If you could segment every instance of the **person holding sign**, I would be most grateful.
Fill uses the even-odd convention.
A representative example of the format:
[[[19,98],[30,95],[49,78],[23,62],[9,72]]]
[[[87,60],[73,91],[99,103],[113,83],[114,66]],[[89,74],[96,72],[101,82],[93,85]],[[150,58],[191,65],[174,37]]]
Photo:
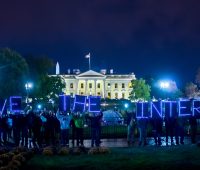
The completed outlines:
[[[94,143],[96,147],[99,147],[100,145],[101,128],[101,121],[103,114],[102,112],[91,112],[93,113],[88,113],[90,114],[86,115],[86,119],[87,117],[90,121],[91,129],[91,147],[94,147]]]
[[[73,117],[74,122],[75,126],[75,129],[76,133],[75,131],[77,142],[77,143],[78,148],[80,143],[81,146],[85,146],[83,144],[83,135],[84,121],[84,117],[83,113],[79,112],[78,112],[74,114]]]
[[[127,141],[129,146],[133,145],[134,143],[134,134],[137,127],[136,116],[135,112],[130,113],[126,112],[127,118],[127,126],[128,124],[127,131]]]
[[[70,123],[72,118],[71,114],[66,112],[62,112],[58,110],[56,114],[56,116],[60,123],[61,135],[61,144],[62,146],[66,146],[69,147],[69,137]]]

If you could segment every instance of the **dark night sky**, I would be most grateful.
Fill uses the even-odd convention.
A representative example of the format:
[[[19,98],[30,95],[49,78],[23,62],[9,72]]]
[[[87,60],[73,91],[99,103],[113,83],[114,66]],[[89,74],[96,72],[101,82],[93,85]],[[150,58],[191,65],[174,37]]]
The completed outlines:
[[[127,73],[134,72],[137,77],[152,76],[162,78],[170,78],[177,82],[178,85],[183,85],[189,81],[194,81],[197,69],[200,65],[200,0],[0,0],[0,48],[7,47],[14,49],[23,55],[31,54],[35,55],[44,54],[60,62],[62,72],[66,72],[68,68],[80,68],[82,72],[88,69],[88,60],[83,57],[90,51],[91,57],[92,68],[97,71],[103,68],[114,69],[114,73]]]

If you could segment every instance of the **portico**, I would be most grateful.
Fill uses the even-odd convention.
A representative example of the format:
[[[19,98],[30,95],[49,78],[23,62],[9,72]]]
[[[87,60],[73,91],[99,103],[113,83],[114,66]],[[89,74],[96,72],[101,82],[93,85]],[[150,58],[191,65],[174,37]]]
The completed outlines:
[[[95,71],[91,70],[78,74],[68,74],[62,75],[65,81],[66,87],[64,91],[65,94],[73,96],[76,94],[81,95],[87,95],[101,96],[102,98],[119,99],[121,98],[128,99],[130,93],[132,89],[131,86],[131,80],[135,79],[135,75],[133,74],[120,75],[114,74],[99,73]]]

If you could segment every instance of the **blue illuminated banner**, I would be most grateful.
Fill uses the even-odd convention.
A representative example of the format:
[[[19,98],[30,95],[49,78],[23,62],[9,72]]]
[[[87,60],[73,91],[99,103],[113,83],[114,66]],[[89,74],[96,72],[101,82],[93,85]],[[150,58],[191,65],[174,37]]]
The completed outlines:
[[[164,113],[165,117],[169,118],[170,117],[178,117],[177,102],[175,101],[165,101],[163,102],[164,104]]]
[[[4,114],[6,114],[7,108],[7,98],[6,100],[2,99],[0,99],[0,116]]]
[[[200,101],[198,100],[193,100],[192,103],[192,115],[198,117],[196,118],[200,118]]]
[[[20,96],[11,96],[10,99],[10,111],[16,113],[17,112],[21,112],[22,111],[21,106],[22,97]]]
[[[100,96],[89,96],[88,100],[89,104],[89,106],[88,111],[91,112],[100,112],[101,107],[100,102],[101,104],[101,100]]]
[[[139,118],[153,118],[174,117],[180,117],[187,116],[185,117],[195,116],[200,118],[200,101],[198,100],[181,100],[177,101],[167,101],[149,102],[137,102],[136,105],[136,117]]]
[[[200,100],[191,100],[185,99],[187,100],[180,99],[182,100],[172,101],[159,101],[153,102],[155,101],[147,102],[136,102],[136,117],[139,118],[153,118],[174,117],[182,117],[184,116],[189,117],[194,116],[198,118],[200,118]],[[71,102],[71,97],[68,95],[60,95],[59,98],[59,110],[62,111],[69,111],[72,109],[73,112],[82,112],[82,113],[86,111],[91,112],[100,112],[101,108],[101,98],[98,96],[87,96],[77,95],[76,94],[73,102]],[[15,113],[19,112],[18,113],[22,111],[22,97],[20,96],[11,96],[9,101],[0,99],[0,117],[2,114],[6,114],[7,109],[7,105],[10,106],[10,111]],[[88,107],[86,107],[86,102],[87,104]],[[85,109],[87,108],[88,110]]]
[[[70,100],[71,96],[69,95],[59,95],[59,109],[60,111],[64,111],[69,112],[70,110],[70,103],[71,105]]]
[[[87,96],[77,95],[75,95],[73,107],[73,111],[76,112],[84,112],[85,110]]]
[[[150,102],[150,115],[151,113],[150,117],[155,118],[162,118],[163,113],[161,112],[163,111],[162,108],[162,101],[159,101],[155,102]]]
[[[189,100],[181,100],[179,101],[178,102],[178,109],[179,107],[178,114],[179,112],[179,117],[186,116],[191,116],[192,114],[191,105],[191,101]]]
[[[136,117],[139,118],[149,118],[150,117],[149,108],[149,103],[147,102],[137,102],[136,105]]]

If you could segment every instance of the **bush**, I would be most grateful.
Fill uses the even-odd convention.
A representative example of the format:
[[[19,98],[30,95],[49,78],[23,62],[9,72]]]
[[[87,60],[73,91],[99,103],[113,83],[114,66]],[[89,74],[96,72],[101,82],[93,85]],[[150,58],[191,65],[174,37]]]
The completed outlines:
[[[73,154],[76,155],[80,155],[81,154],[81,150],[78,146],[77,148],[73,148]]]
[[[69,155],[70,151],[69,148],[66,147],[62,147],[58,152],[59,155]]]
[[[99,154],[106,154],[111,152],[109,148],[103,147],[99,147],[95,148],[91,148],[88,152],[88,154],[92,155]]]
[[[14,156],[13,157],[12,159],[13,161],[16,160],[20,162],[25,162],[27,160],[21,155],[23,154],[19,154]]]
[[[51,147],[48,147],[44,148],[42,153],[43,155],[52,156],[53,155],[53,151]]]

